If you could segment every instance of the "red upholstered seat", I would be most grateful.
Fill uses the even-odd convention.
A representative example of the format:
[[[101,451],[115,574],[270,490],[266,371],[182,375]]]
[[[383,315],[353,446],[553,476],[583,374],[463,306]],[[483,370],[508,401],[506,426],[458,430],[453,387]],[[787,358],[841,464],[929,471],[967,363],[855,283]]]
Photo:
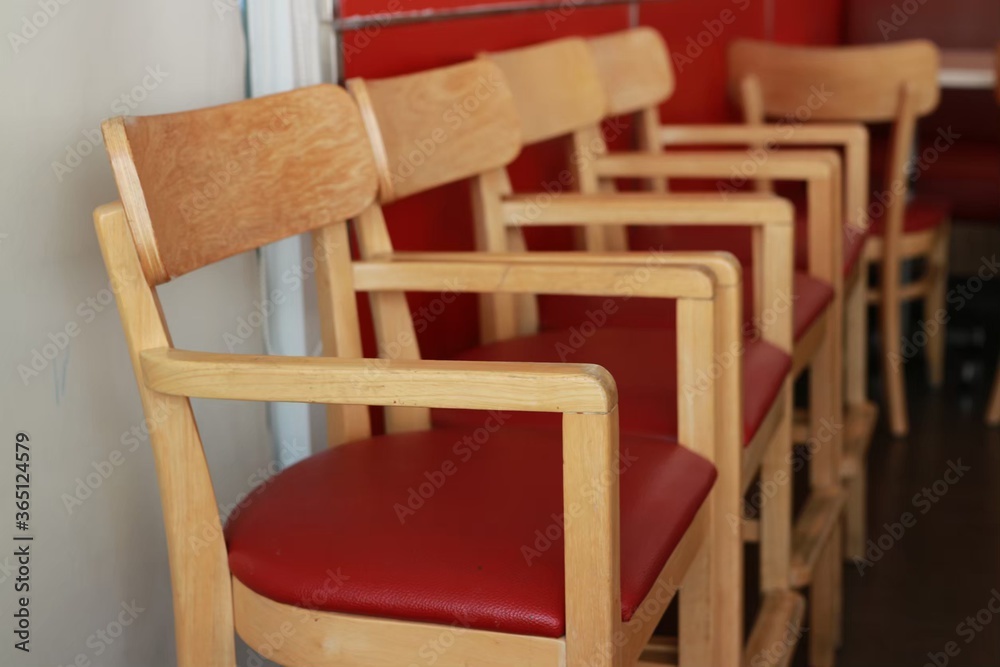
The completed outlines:
[[[676,326],[675,301],[661,299],[557,296],[539,295],[540,322],[542,330],[553,330],[605,325],[624,328],[641,328],[672,329]],[[833,300],[833,288],[828,283],[814,278],[803,272],[796,272],[793,277],[793,331],[795,340],[799,340]],[[752,288],[746,280],[744,286],[744,315],[749,324],[752,312]],[[748,324],[743,330],[752,335],[756,329]]]
[[[561,434],[553,430],[522,430],[506,424],[483,439],[473,436],[473,429],[448,429],[376,437],[327,450],[283,471],[254,492],[227,522],[226,536],[232,573],[245,585],[272,600],[308,608],[558,638],[565,632]],[[713,464],[669,440],[623,436],[620,441],[621,602],[624,621],[632,617],[703,503],[717,475]]]
[[[571,330],[554,330],[508,340],[468,350],[457,357],[464,360],[596,363],[608,369],[614,377],[618,388],[621,432],[653,436],[677,435],[676,338],[673,328],[651,329],[630,329],[607,326],[601,327],[583,325]],[[749,443],[773,404],[791,367],[791,357],[775,347],[760,340],[749,340],[742,359],[744,366],[744,443]],[[446,425],[481,425],[486,417],[480,412],[454,410],[434,410],[435,423]],[[515,413],[509,420],[521,426],[559,428],[560,416],[544,413]],[[711,380],[705,378],[704,384],[684,390],[699,391]],[[719,359],[719,364],[738,363],[737,359]]]
[[[904,232],[911,233],[926,231],[939,226],[950,217],[950,208],[947,200],[924,196],[916,196],[907,206],[903,224]],[[872,218],[871,233],[878,235],[884,234],[884,225],[885,221],[884,215]]]

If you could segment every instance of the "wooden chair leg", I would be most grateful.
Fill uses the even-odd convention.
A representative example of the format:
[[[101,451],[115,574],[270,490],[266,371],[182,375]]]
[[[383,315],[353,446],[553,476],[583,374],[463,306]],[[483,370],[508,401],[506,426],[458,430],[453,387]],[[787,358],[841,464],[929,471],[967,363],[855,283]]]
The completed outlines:
[[[760,479],[762,484],[773,483],[774,493],[761,508],[760,521],[761,586],[763,591],[786,590],[790,588],[792,530],[793,518],[792,451],[792,423],[793,413],[791,380],[788,380],[784,391],[785,414],[762,460]]]
[[[714,622],[712,610],[713,591],[712,570],[712,559],[717,557],[710,537],[703,546],[699,556],[691,565],[684,576],[682,589],[679,594],[678,667],[697,667],[714,663],[715,646],[713,642]]]
[[[859,267],[860,275],[845,300],[845,413],[856,419],[858,415],[867,413],[868,408],[867,379],[867,343],[868,331],[867,308],[867,288],[868,266],[866,261]],[[859,453],[859,466],[846,481],[848,495],[844,543],[846,560],[851,562],[863,556],[867,531],[865,506],[866,500],[867,441],[863,444],[851,443]],[[858,437],[852,424],[845,424],[846,437]],[[869,437],[867,433],[860,437]]]
[[[880,318],[880,334],[882,346],[883,378],[887,403],[890,430],[895,437],[904,437],[908,432],[908,415],[905,386],[905,361],[902,355],[902,304],[899,294],[899,276],[896,270],[896,275],[890,280],[883,280],[883,287],[881,291]],[[891,271],[890,267],[883,262],[883,271]]]
[[[940,386],[944,379],[945,365],[946,333],[943,313],[946,307],[946,298],[948,274],[948,259],[950,232],[950,223],[944,222],[938,231],[933,250],[928,257],[928,269],[931,281],[928,291],[924,298],[924,320],[930,322],[935,322],[936,330],[928,333],[927,352],[928,378],[929,384],[934,387]]]
[[[840,535],[840,527],[835,530],[817,565],[810,590],[809,605],[810,622],[809,647],[809,666],[814,667],[833,667],[839,636],[839,624],[840,590],[842,574]]]
[[[814,570],[810,591],[810,665],[817,667],[832,667],[838,638],[842,603],[841,590],[842,520],[838,520]],[[824,424],[841,424],[843,419],[841,386],[837,381],[841,372],[838,350],[841,337],[834,335],[833,328],[842,326],[839,318],[831,318],[830,328],[810,366],[810,429],[812,437],[819,439],[821,433],[830,431]],[[810,463],[810,481],[813,492],[834,488],[841,489],[841,441],[843,429],[834,429],[826,442],[817,440],[820,444]]]

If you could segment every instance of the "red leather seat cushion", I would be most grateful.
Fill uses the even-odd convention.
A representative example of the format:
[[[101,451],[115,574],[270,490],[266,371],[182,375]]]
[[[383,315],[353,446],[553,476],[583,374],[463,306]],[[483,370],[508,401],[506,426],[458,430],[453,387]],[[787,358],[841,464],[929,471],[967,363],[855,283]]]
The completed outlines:
[[[471,438],[469,428],[381,436],[327,450],[283,471],[256,490],[231,516],[225,530],[232,573],[252,590],[278,602],[320,610],[435,623],[557,638],[565,632],[561,433],[524,430],[505,425],[483,441]],[[621,602],[623,620],[628,620],[639,606],[706,498],[717,474],[712,464],[670,440],[623,436],[620,441]]]
[[[940,225],[950,217],[950,208],[947,200],[924,196],[916,196],[907,206],[903,223],[904,232],[912,233],[930,230]],[[872,217],[871,234],[884,235],[884,216]]]
[[[662,299],[559,296],[541,295],[539,299],[540,325],[543,330],[567,329],[594,326],[610,326],[624,328],[662,329],[673,330],[676,325],[676,301]],[[833,288],[828,283],[814,278],[803,272],[796,272],[793,277],[793,334],[795,340],[799,340],[833,299]],[[749,324],[751,318],[753,298],[751,285],[744,281],[744,316],[748,323],[744,330],[750,336],[756,329]]]
[[[675,436],[677,431],[676,336],[673,329],[630,329],[613,327],[579,326],[575,329],[547,331],[474,348],[457,356],[462,360],[595,363],[605,367],[614,377],[618,388],[621,432],[651,436]],[[773,404],[791,367],[791,357],[775,347],[760,340],[749,340],[742,358],[744,373],[744,439],[749,443]],[[486,416],[482,412],[455,410],[434,410],[434,423],[445,425],[482,425]],[[521,426],[559,428],[560,415],[544,413],[512,413],[510,422]],[[720,360],[720,364],[737,362],[729,358]]]

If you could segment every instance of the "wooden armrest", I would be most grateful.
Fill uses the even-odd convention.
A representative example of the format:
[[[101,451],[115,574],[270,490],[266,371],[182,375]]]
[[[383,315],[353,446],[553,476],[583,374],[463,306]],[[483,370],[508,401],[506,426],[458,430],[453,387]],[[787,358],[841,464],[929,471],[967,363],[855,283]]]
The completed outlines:
[[[600,366],[585,364],[565,364],[365,359],[239,355],[158,348],[139,353],[145,386],[162,394],[200,398],[261,401],[548,412],[610,413],[618,403],[614,379]]]
[[[487,263],[500,261],[504,263],[586,265],[589,271],[593,265],[655,266],[700,266],[712,272],[717,285],[730,287],[738,285],[741,278],[741,266],[737,258],[729,252],[717,251],[667,251],[652,249],[646,252],[603,252],[547,251],[499,253],[475,252],[397,252],[385,258],[395,261],[414,262],[464,262]]]
[[[786,145],[832,146],[843,147],[851,146],[868,147],[868,133],[863,125],[854,123],[812,123],[795,125],[782,123],[759,125],[735,124],[703,125],[661,125],[659,131],[660,146],[697,145],[763,145],[764,147]]]
[[[634,263],[608,264],[583,261],[552,262],[526,261],[498,261],[486,255],[461,261],[400,261],[393,258],[355,262],[353,266],[355,288],[359,291],[437,291],[445,288],[457,292],[488,294],[492,293],[603,296],[624,296],[683,299],[712,299],[718,284],[712,271],[693,262],[675,265],[662,265],[656,257],[637,268]],[[643,279],[638,281],[635,276],[641,267]]]
[[[593,167],[599,178],[633,177],[642,178],[709,178],[749,180],[760,179],[795,180],[830,179],[841,170],[841,159],[837,152],[832,150],[803,150],[783,153],[769,153],[764,160],[752,160],[745,150],[672,152],[668,153],[618,152],[595,158]]]
[[[591,194],[563,193],[542,207],[535,202],[536,196],[529,194],[506,197],[502,205],[505,223],[512,226],[591,225],[737,225],[789,224],[793,221],[794,209],[790,202],[770,194],[754,193],[738,193],[724,196],[714,193],[687,193],[667,194],[644,192]]]

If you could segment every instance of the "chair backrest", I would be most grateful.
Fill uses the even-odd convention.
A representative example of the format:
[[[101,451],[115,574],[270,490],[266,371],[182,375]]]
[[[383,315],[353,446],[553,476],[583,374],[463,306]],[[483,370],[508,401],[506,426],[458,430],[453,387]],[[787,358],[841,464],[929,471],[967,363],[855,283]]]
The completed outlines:
[[[514,100],[522,128],[522,144],[528,145],[571,134],[576,131],[597,125],[607,113],[606,98],[591,54],[582,38],[564,38],[526,47],[487,54],[483,57],[498,65],[507,81]]]
[[[240,252],[311,229],[319,241],[315,254],[317,279],[333,286],[320,312],[337,321],[324,330],[324,352],[347,357],[362,357],[346,220],[372,207],[379,187],[374,163],[359,112],[346,91],[327,85],[206,109],[159,116],[112,119],[104,124],[105,139],[122,202],[100,207],[95,213],[95,224],[104,260],[111,278],[145,413],[154,427],[150,433],[166,527],[174,600],[179,664],[232,664],[232,588],[221,522],[202,443],[188,398],[153,392],[145,383],[140,354],[148,350],[173,347],[155,286],[172,278]],[[344,418],[361,432],[367,425],[366,406],[341,406]],[[189,611],[193,603],[207,610],[212,623]]]
[[[115,177],[146,276],[154,285],[224,258],[355,215],[375,199],[375,169],[360,118],[347,93],[329,84],[298,91],[190,112],[144,117],[115,118],[104,122],[103,130]]]
[[[937,49],[931,42],[922,40],[868,46],[830,47],[789,46],[754,40],[737,40],[730,45],[728,53],[728,76],[734,92],[751,76],[759,87],[763,114],[768,117],[797,117],[806,113],[811,121],[893,122],[899,118],[901,88],[909,87],[913,113],[919,118],[936,109],[940,95],[938,75],[940,57]]]
[[[940,97],[939,72],[941,55],[930,41],[917,40],[869,46],[825,47],[787,46],[752,40],[739,40],[731,44],[728,55],[730,88],[740,101],[745,118],[749,123],[760,123],[769,117],[782,117],[796,122],[817,121],[890,122],[892,130],[887,156],[885,189],[894,191],[908,182],[906,169],[915,135],[917,119],[930,113],[937,107]],[[906,205],[906,197],[894,196],[886,208],[884,227],[886,276],[899,273],[891,266],[897,263]],[[873,223],[866,212],[861,224],[867,227]]]
[[[508,88],[499,69],[488,61],[472,61],[419,73],[377,80],[351,79],[347,86],[360,106],[379,169],[380,199],[384,203],[447,183],[458,181],[495,168],[503,167],[514,159],[520,151],[521,129]]]
[[[671,97],[675,88],[675,78],[667,44],[658,31],[648,27],[640,27],[588,39],[587,42],[596,63],[602,86],[608,98],[608,114],[613,115],[630,114],[657,107]]]

